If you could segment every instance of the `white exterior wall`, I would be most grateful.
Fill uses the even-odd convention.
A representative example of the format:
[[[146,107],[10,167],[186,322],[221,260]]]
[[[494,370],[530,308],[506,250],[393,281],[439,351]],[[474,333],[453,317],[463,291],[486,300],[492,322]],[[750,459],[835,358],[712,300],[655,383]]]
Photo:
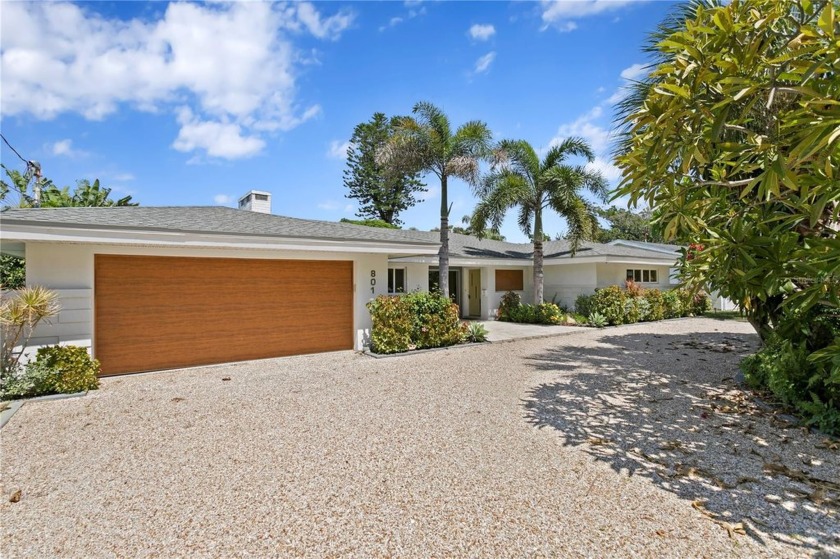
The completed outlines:
[[[486,308],[488,309],[487,316],[481,316],[486,319],[492,319],[496,317],[501,300],[506,291],[496,291],[495,282],[495,270],[499,269],[516,270],[523,270],[523,290],[515,292],[520,295],[522,303],[533,304],[533,268],[521,266],[496,266],[492,267],[482,268],[487,271],[487,295],[488,303]],[[486,277],[482,273],[482,290],[485,286],[484,281]]]
[[[428,291],[429,285],[428,270],[429,266],[425,264],[409,263],[398,263],[390,265],[391,268],[402,268],[406,270],[406,292],[420,291],[424,292]]]
[[[575,301],[579,295],[584,294],[588,295],[594,292],[597,285],[596,263],[579,263],[581,264],[544,266],[544,300],[548,302],[554,301],[559,305],[573,310]]]
[[[226,249],[137,247],[84,244],[31,243],[26,245],[26,276],[28,285],[41,285],[58,291],[62,310],[58,317],[38,327],[33,337],[33,347],[58,343],[91,347],[94,336],[94,254],[150,255],[157,256],[311,260],[352,260],[354,264],[354,322],[356,349],[361,350],[370,333],[371,319],[365,304],[375,297],[387,293],[387,279],[388,259],[386,254],[286,251],[237,250]],[[371,279],[376,279],[376,286],[371,286]],[[370,277],[373,270],[375,278]]]
[[[657,271],[657,283],[648,283],[642,282],[638,284],[644,288],[656,288],[662,290],[667,290],[673,287],[669,278],[670,266],[663,266],[635,264],[627,264],[597,263],[597,287],[600,288],[615,285],[624,286],[626,278],[626,271],[629,269],[648,269]]]

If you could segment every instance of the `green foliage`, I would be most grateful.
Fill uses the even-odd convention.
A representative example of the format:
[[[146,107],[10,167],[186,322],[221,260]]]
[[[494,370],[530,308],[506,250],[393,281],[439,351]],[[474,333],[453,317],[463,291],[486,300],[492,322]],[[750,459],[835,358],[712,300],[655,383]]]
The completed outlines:
[[[100,386],[97,376],[100,372],[99,361],[91,359],[86,348],[74,346],[49,346],[39,348],[35,359],[22,367],[18,367],[11,373],[0,378],[0,396],[7,398],[20,398],[63,393],[73,393],[96,389]]]
[[[0,292],[0,365],[0,377],[16,373],[18,369],[18,365],[35,328],[40,322],[56,315],[60,309],[57,293],[40,286],[28,286],[16,290]]]
[[[597,312],[592,312],[587,316],[586,322],[590,325],[597,328],[603,328],[608,325],[608,321],[606,317],[602,314]]]
[[[0,376],[0,398],[7,399],[27,398],[54,393],[53,386],[57,371],[43,362],[31,361],[23,367],[17,367],[14,371]]]
[[[592,163],[595,155],[588,143],[580,138],[569,138],[550,148],[542,160],[530,144],[525,141],[502,140],[494,151],[491,171],[475,190],[479,198],[470,222],[470,230],[482,232],[487,229],[499,230],[508,211],[517,207],[519,228],[534,242],[534,304],[543,303],[543,241],[546,237],[543,228],[543,210],[551,209],[566,220],[573,256],[582,241],[592,239],[598,224],[594,206],[582,195],[586,191],[602,201],[606,199],[606,181],[599,172],[571,162],[573,158],[582,158]]]
[[[347,155],[347,167],[344,172],[344,184],[350,191],[345,197],[358,200],[361,206],[356,215],[365,219],[361,225],[381,227],[367,222],[378,221],[393,225],[400,225],[399,214],[417,203],[416,194],[425,191],[425,186],[419,179],[419,169],[418,165],[387,166],[377,161],[377,154],[385,148],[394,135],[394,128],[399,120],[394,118],[388,119],[385,114],[376,112],[369,122],[358,124],[354,129]]]
[[[767,388],[784,403],[795,408],[806,417],[806,422],[829,433],[840,434],[840,368],[831,371],[827,363],[809,358],[811,352],[804,342],[794,343],[775,334],[759,352],[744,359],[740,365],[748,384],[755,388]]]
[[[461,323],[458,316],[458,306],[449,299],[437,293],[413,292],[408,294],[397,296],[380,296],[367,304],[373,323],[371,335],[371,349],[377,353],[394,353],[407,351],[411,349],[419,349],[450,346],[462,342],[468,327]]]
[[[22,288],[25,284],[25,262],[23,258],[5,254],[0,256],[0,286],[4,289],[17,289]]]
[[[666,239],[690,245],[683,258],[681,278],[690,286],[706,286],[739,304],[763,340],[768,340],[789,309],[803,313],[816,304],[840,305],[840,240],[837,235],[840,210],[840,66],[840,25],[836,0],[820,1],[739,0],[717,5],[696,1],[679,8],[651,38],[648,51],[654,60],[650,72],[621,105],[624,135],[616,163],[624,175],[615,196],[629,196],[631,204],[642,202],[653,209],[654,219]]]
[[[608,222],[608,228],[604,229],[598,226],[593,239],[597,242],[606,243],[616,240],[628,240],[661,243],[665,241],[652,224],[652,213],[648,208],[638,212],[612,206],[606,209],[600,208],[594,209],[597,215]]]
[[[377,160],[396,173],[405,168],[419,169],[423,172],[434,174],[440,181],[440,215],[441,243],[439,263],[439,283],[442,293],[449,293],[449,213],[451,209],[448,199],[448,179],[459,178],[474,186],[478,184],[480,175],[480,163],[489,153],[493,135],[486,123],[479,121],[466,122],[453,131],[448,117],[441,109],[428,102],[417,102],[413,108],[413,117],[399,117],[392,136],[383,150],[377,153]]]
[[[673,289],[675,290],[669,290],[662,293],[662,298],[664,309],[664,318],[668,319],[673,318],[677,318],[683,316],[683,305],[679,290]]]
[[[609,325],[619,325],[625,323],[626,305],[627,298],[625,290],[618,286],[611,286],[596,290],[591,301],[591,312],[596,312],[604,316]]]
[[[339,221],[342,223],[345,223],[364,226],[378,228],[396,229],[400,229],[400,227],[387,222],[380,219],[374,219],[354,220],[343,218]]]
[[[52,391],[58,393],[72,393],[95,389],[99,386],[98,375],[100,371],[100,365],[98,361],[91,358],[86,348],[75,346],[48,346],[38,348],[36,362],[41,363],[54,370],[58,373],[53,382]]]
[[[666,306],[663,293],[658,289],[649,289],[644,291],[643,296],[648,306],[647,313],[643,320],[652,321],[657,321],[665,318]]]
[[[408,351],[412,343],[412,335],[414,324],[410,307],[403,302],[402,297],[394,297],[381,295],[367,304],[372,318],[372,324],[370,346],[375,353],[388,354]]]
[[[87,179],[77,181],[76,189],[71,194],[68,187],[60,189],[51,184],[42,190],[41,199],[41,207],[102,207],[125,206],[138,206],[138,204],[131,201],[132,197],[128,196],[115,200],[110,198],[112,189],[101,186],[98,178],[92,184]]]
[[[556,325],[564,322],[565,315],[557,305],[553,303],[545,302],[535,306],[536,322],[542,324]]]
[[[518,323],[541,324],[563,324],[567,315],[554,303],[542,303],[538,305],[522,304],[519,294],[510,290],[502,296],[497,314],[498,320]]]
[[[593,296],[589,295],[581,294],[576,298],[575,303],[575,312],[580,315],[585,316],[589,316],[592,312],[592,304]]]
[[[501,298],[498,310],[497,311],[497,319],[503,321],[510,321],[510,316],[513,311],[521,305],[521,298],[519,294],[513,291],[507,291]]]
[[[489,333],[482,323],[473,322],[468,325],[465,337],[465,340],[470,342],[477,343],[485,342]]]

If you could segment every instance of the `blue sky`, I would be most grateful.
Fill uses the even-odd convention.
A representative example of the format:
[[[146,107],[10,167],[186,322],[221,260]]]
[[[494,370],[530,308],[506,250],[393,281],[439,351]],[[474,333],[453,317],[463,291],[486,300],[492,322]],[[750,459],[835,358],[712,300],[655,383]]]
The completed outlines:
[[[62,187],[78,180],[99,178],[118,195],[130,194],[143,205],[234,205],[238,196],[253,188],[273,192],[273,213],[331,221],[354,216],[356,204],[343,196],[344,151],[354,126],[377,112],[407,115],[415,101],[428,100],[445,109],[454,125],[473,119],[485,120],[497,138],[526,139],[539,149],[569,135],[584,136],[600,154],[595,166],[614,182],[617,175],[608,158],[612,107],[627,79],[637,78],[644,61],[641,43],[673,4],[653,1],[594,0],[549,2],[408,2],[185,3],[141,2],[46,3],[4,2],[0,3],[2,62],[0,101],[2,133],[24,157],[41,162],[45,175]],[[439,190],[435,177],[428,177],[426,200],[401,215],[405,225],[429,230],[439,222]],[[475,201],[468,186],[457,181],[449,187],[453,222],[472,211]],[[510,241],[525,241],[512,214],[502,229]],[[16,169],[23,165],[4,144],[1,162]],[[564,231],[564,222],[551,216],[545,226],[551,235]]]

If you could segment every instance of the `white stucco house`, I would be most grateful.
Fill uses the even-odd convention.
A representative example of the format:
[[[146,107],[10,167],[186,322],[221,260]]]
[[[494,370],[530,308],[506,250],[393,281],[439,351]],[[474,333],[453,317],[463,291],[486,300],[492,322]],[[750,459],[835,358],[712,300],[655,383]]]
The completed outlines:
[[[348,224],[298,219],[270,214],[270,194],[253,190],[240,200],[240,209],[217,207],[144,207],[9,209],[0,214],[0,247],[3,253],[25,256],[27,284],[45,286],[58,291],[62,308],[58,316],[38,328],[31,345],[70,344],[88,347],[107,375],[333,350],[363,349],[371,325],[366,303],[378,295],[428,289],[436,276],[440,233],[370,228]],[[565,241],[545,243],[545,298],[571,308],[577,295],[622,282],[631,274],[646,287],[670,288],[669,271],[675,260],[674,255],[636,247],[586,243],[572,259]],[[504,291],[515,290],[528,302],[532,291],[531,246],[451,234],[451,292],[465,318],[493,318]]]

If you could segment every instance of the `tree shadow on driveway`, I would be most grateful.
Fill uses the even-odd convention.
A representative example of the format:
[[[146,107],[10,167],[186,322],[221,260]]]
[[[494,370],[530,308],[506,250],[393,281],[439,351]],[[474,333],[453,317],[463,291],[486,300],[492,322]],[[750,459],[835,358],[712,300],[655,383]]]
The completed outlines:
[[[645,477],[661,489],[674,493],[735,537],[749,536],[762,543],[770,538],[807,550],[840,555],[840,453],[837,441],[797,426],[791,419],[759,401],[734,381],[740,359],[757,349],[757,336],[718,332],[679,335],[618,332],[600,337],[595,344],[572,346],[567,339],[557,348],[526,358],[536,370],[557,372],[556,380],[533,388],[524,403],[527,420],[537,427],[557,429],[565,445],[581,448],[622,475]]]

